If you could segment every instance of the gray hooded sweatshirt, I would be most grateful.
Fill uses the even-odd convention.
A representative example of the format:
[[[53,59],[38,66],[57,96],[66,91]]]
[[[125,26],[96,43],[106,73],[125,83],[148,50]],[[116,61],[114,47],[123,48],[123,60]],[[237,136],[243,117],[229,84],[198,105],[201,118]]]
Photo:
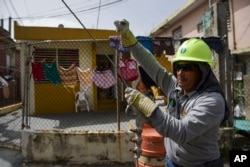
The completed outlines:
[[[178,86],[176,76],[170,73],[158,63],[153,55],[139,43],[137,44],[129,48],[134,57],[149,75],[161,89],[168,98],[167,112],[162,112],[158,107],[153,113],[149,119],[150,119],[152,125],[161,135],[165,137],[165,143],[166,155],[175,163],[181,166],[188,167],[200,167],[205,166],[205,163],[219,158],[220,154],[218,142],[219,129],[225,113],[226,108],[225,98],[217,80],[209,66],[198,65],[203,74],[202,78],[196,90],[184,96],[182,89]]]

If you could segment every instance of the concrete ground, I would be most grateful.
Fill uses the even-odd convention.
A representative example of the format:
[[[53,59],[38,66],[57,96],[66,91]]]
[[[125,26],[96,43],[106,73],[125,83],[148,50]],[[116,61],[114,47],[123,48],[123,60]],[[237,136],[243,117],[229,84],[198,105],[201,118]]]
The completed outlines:
[[[0,166],[3,167],[22,167],[23,163],[22,155],[20,150],[8,148],[0,147]]]
[[[22,157],[21,151],[20,150],[7,148],[0,147],[0,167],[46,167],[86,167],[126,167],[135,167],[135,164],[108,164],[90,165],[82,165],[64,164],[58,164],[46,163],[48,164],[42,163],[24,163]],[[229,164],[225,162],[224,167],[229,167]]]
[[[105,164],[88,165],[80,164],[79,165],[75,164],[62,164],[44,163],[27,163],[23,162],[23,160],[22,155],[20,150],[9,148],[0,147],[0,167],[46,167],[87,167],[127,167],[133,167],[135,166],[133,163],[127,164]]]

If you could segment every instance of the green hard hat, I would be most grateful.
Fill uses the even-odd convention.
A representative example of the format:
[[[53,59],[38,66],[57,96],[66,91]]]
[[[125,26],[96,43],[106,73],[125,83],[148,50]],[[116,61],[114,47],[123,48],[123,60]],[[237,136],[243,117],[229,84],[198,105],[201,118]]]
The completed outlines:
[[[212,68],[216,63],[213,59],[213,55],[211,50],[209,47],[203,40],[195,38],[191,38],[183,42],[179,48],[175,56],[172,60],[173,64],[174,63],[178,61],[190,61],[203,62],[207,62]]]

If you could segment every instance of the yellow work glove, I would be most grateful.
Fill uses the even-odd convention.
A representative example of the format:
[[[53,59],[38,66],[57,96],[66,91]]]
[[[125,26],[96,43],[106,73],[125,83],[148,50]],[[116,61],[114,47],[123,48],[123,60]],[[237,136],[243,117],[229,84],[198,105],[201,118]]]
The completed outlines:
[[[150,117],[154,111],[157,107],[157,105],[148,97],[142,94],[142,93],[135,89],[128,87],[125,90],[125,97],[128,104],[128,105],[132,105],[136,107],[137,110],[143,113],[146,117]]]
[[[114,23],[116,27],[117,32],[119,32],[121,36],[121,39],[122,47],[125,48],[135,45],[138,42],[136,38],[130,30],[129,27],[129,22],[126,20],[124,19],[120,21],[116,20]]]

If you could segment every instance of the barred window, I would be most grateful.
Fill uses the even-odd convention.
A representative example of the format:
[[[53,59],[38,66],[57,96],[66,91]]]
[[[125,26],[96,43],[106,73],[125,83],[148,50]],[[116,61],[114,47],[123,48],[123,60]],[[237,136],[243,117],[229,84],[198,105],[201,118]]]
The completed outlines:
[[[230,6],[228,1],[224,2],[226,3],[226,16],[227,26],[228,30],[231,30],[231,17],[230,10]]]
[[[177,40],[178,42],[175,41],[174,44],[175,51],[177,51],[177,49],[178,49],[180,45],[180,41],[176,39],[181,39],[182,37],[182,28],[180,25],[179,27],[173,30],[172,35],[173,33],[173,38]]]
[[[199,33],[203,32],[203,25],[201,20],[197,25],[197,32]]]
[[[174,29],[172,33],[175,40],[176,39],[182,38],[182,28],[180,25],[178,28]]]
[[[79,66],[79,50],[77,49],[66,49],[44,48],[36,48],[33,54],[34,56],[33,61],[36,62],[41,62],[43,61],[49,65],[53,62],[56,61],[57,65],[59,65],[65,68],[69,68],[73,63],[77,66]],[[36,81],[36,83],[45,82],[49,81],[45,78],[44,71],[43,72],[43,79],[39,81]]]

